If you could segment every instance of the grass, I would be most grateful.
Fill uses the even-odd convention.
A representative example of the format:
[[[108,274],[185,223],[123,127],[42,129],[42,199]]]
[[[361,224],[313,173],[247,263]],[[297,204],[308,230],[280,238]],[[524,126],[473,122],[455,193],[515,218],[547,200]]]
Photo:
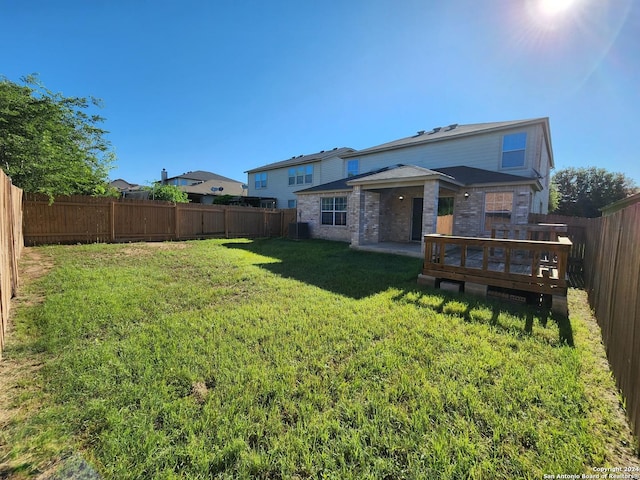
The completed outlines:
[[[616,462],[611,443],[631,442],[619,413],[601,392],[616,398],[613,382],[602,360],[599,340],[580,316],[557,320],[537,310],[420,288],[415,284],[421,261],[415,259],[351,251],[343,244],[323,241],[247,240],[239,239],[163,244],[101,245],[38,248],[38,253],[55,260],[55,268],[28,289],[46,298],[43,302],[15,307],[14,330],[4,352],[9,362],[38,359],[30,377],[17,380],[11,406],[13,418],[0,433],[0,465],[17,478],[30,478],[49,468],[52,460],[82,455],[104,479],[315,478],[540,478],[545,474],[580,473]]]

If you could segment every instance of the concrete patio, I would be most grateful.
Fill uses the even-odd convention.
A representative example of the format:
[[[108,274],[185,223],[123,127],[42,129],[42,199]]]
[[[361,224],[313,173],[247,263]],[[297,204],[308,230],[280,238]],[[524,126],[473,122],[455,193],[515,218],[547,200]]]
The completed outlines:
[[[423,258],[424,256],[420,242],[380,242],[376,243],[354,246],[350,247],[356,250],[399,255],[408,256],[418,258]]]

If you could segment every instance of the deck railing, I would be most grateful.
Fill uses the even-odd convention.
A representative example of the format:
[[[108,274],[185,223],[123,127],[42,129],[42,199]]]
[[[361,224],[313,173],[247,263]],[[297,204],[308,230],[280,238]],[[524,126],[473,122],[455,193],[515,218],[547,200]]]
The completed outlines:
[[[565,237],[558,237],[558,241],[540,241],[448,236],[430,234],[425,236],[425,255],[422,275],[439,278],[539,293],[566,296],[567,290],[567,282],[566,277],[569,253],[571,248],[571,241]]]
[[[491,230],[491,238],[530,240],[553,241],[557,241],[560,236],[567,236],[568,228],[567,224],[557,223],[537,223],[535,224],[524,224],[520,225],[508,224],[493,224]]]

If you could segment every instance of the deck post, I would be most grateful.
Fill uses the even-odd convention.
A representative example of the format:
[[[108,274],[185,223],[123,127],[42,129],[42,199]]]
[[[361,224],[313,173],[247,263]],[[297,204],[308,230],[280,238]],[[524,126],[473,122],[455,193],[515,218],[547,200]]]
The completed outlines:
[[[552,295],[552,305],[551,309],[553,312],[563,316],[568,316],[568,304],[566,296],[558,295]]]

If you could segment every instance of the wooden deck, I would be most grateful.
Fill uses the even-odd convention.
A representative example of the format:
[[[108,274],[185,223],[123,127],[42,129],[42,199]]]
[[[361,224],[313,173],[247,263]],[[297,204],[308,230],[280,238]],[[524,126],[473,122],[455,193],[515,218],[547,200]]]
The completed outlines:
[[[451,280],[462,283],[466,292],[485,294],[489,286],[549,295],[553,295],[555,311],[566,313],[567,277],[567,265],[571,242],[567,237],[558,237],[556,241],[523,240],[446,236],[435,234],[425,235],[425,251],[423,268],[420,277],[421,283],[437,285],[441,280]]]

